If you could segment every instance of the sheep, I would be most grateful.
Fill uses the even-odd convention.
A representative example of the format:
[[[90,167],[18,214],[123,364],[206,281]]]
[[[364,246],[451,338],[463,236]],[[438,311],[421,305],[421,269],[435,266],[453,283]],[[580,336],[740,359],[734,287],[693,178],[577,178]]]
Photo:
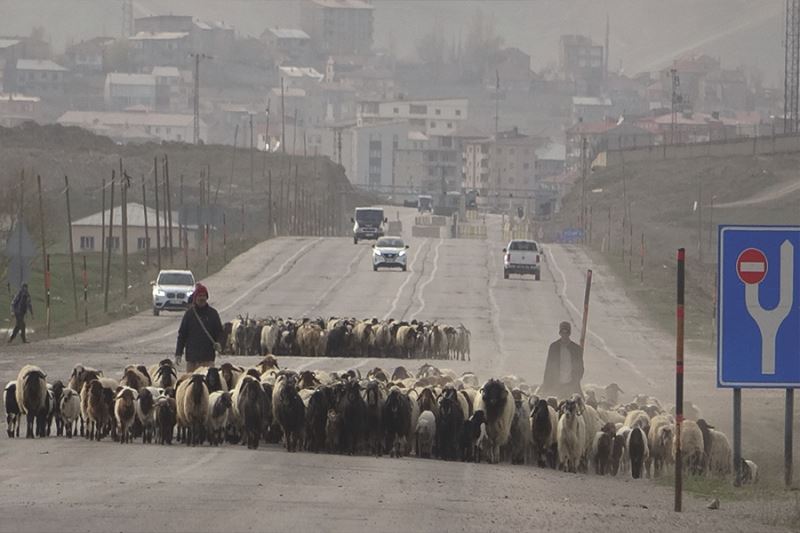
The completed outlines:
[[[578,404],[580,410],[583,416],[585,427],[585,434],[584,453],[580,464],[582,473],[588,471],[589,456],[592,449],[593,440],[595,435],[603,427],[604,423],[597,412],[594,407],[585,404],[583,399],[580,395],[576,394],[573,398]]]
[[[47,435],[50,436],[50,429],[53,418],[56,423],[56,436],[63,436],[63,422],[61,412],[61,400],[63,396],[63,392],[65,387],[62,381],[57,380],[52,383],[52,385],[48,384],[48,388],[51,393],[51,400],[50,411],[48,415],[47,426]]]
[[[477,448],[477,439],[481,437],[482,432],[481,427],[485,433],[485,413],[482,411],[475,411],[463,424],[461,434],[459,438],[459,442],[461,455],[461,460],[467,462],[480,462],[480,452]]]
[[[71,438],[76,432],[76,428],[77,420],[80,415],[80,398],[77,392],[68,387],[63,390],[60,406],[61,417],[65,432],[67,438]]]
[[[227,390],[233,391],[244,372],[244,368],[235,366],[228,362],[221,364],[219,368],[222,375],[227,385]]]
[[[603,423],[625,424],[625,417],[616,411],[610,410],[605,409],[601,407],[597,408],[598,415]]]
[[[199,374],[193,374],[179,384],[176,393],[177,418],[179,426],[188,430],[188,434],[185,440],[185,445],[192,445],[201,444],[205,439],[204,433],[209,409],[209,394],[204,375]]]
[[[705,420],[701,418],[697,422],[697,424],[703,434],[704,449],[706,460],[706,472],[709,474],[724,476],[730,475],[732,470],[732,453],[730,444],[725,434],[714,429],[714,427],[707,424]]]
[[[296,375],[281,375],[275,385],[272,397],[272,407],[274,420],[279,424],[284,434],[286,450],[290,452],[295,452],[302,441],[305,423],[305,406],[300,397],[296,388]]]
[[[583,456],[586,439],[585,435],[586,429],[584,419],[577,402],[572,399],[564,400],[557,426],[557,441],[559,464],[559,468],[565,471],[575,473]]]
[[[155,410],[155,419],[157,435],[157,443],[162,445],[165,444],[171,445],[175,426],[177,419],[177,404],[175,399],[167,396],[162,396],[156,401]]]
[[[91,440],[95,439],[99,441],[105,436],[108,424],[110,423],[113,412],[108,403],[106,390],[99,378],[92,381],[85,383],[82,393],[82,406],[85,398],[88,429],[86,433],[86,437]]]
[[[610,423],[606,423],[594,436],[590,455],[591,459],[595,466],[595,473],[598,475],[605,475],[611,472],[611,467],[614,438],[616,434],[616,430],[614,425]]]
[[[631,468],[631,472],[633,479],[638,479],[642,477],[643,468],[649,456],[648,443],[645,431],[641,427],[637,426],[632,428],[628,436],[626,446],[630,460]]]
[[[155,413],[156,402],[163,395],[157,387],[144,387],[139,394],[135,406],[137,419],[142,428],[142,443],[151,443],[156,426]]]
[[[152,377],[152,384],[165,389],[169,387],[176,387],[178,377],[176,368],[172,360],[168,359],[165,359],[160,362],[158,366],[151,367],[150,374]]]
[[[475,400],[474,411],[484,411],[486,418],[486,429],[488,441],[488,462],[493,463],[499,462],[499,449],[508,442],[515,409],[514,402],[508,389],[499,379],[490,379],[481,389]]]
[[[443,390],[437,405],[438,415],[432,411],[437,426],[436,431],[437,450],[440,458],[447,460],[458,460],[459,453],[459,438],[465,418],[464,406],[460,400],[464,399],[452,385],[448,384]]]
[[[650,426],[650,416],[643,410],[637,409],[629,412],[626,416],[624,423],[624,425],[631,428],[638,427],[644,429],[646,433]]]
[[[414,420],[412,406],[416,406],[416,402],[403,393],[399,387],[393,386],[390,390],[383,407],[382,417],[385,447],[390,449],[390,457],[401,457],[407,439],[410,432],[415,431],[418,420]],[[414,424],[412,430],[412,419]]]
[[[9,438],[19,437],[19,431],[21,415],[20,409],[16,397],[16,389],[17,385],[16,381],[9,381],[4,388],[4,402],[6,414],[7,430],[7,434]]]
[[[555,410],[543,398],[535,402],[533,411],[530,416],[531,422],[531,437],[533,452],[533,460],[541,467],[548,466],[552,468],[556,467],[555,447],[557,442],[557,434],[558,416]]]
[[[136,414],[136,410],[135,403],[138,397],[136,389],[126,386],[122,386],[115,398],[114,411],[118,427],[119,441],[122,444],[130,441],[130,433]]]
[[[217,446],[224,440],[224,431],[227,424],[228,416],[232,406],[231,396],[229,392],[217,390],[209,394],[209,404],[207,424],[207,431],[210,444]]]
[[[45,437],[45,420],[48,397],[48,391],[46,381],[46,375],[39,367],[31,365],[25,365],[20,371],[17,378],[15,394],[20,413],[26,415],[27,421],[26,438],[34,438],[34,420],[36,420],[36,436]]]
[[[416,447],[418,456],[422,458],[430,458],[432,454],[433,444],[436,438],[436,422],[435,415],[430,411],[426,410],[421,413],[418,419],[415,430],[416,440]]]
[[[327,413],[325,432],[325,436],[326,450],[330,453],[334,453],[340,451],[341,416],[335,411],[337,410],[330,408]]]
[[[137,367],[133,365],[128,365],[123,371],[123,376],[120,381],[120,385],[132,388],[138,392],[143,388],[151,385],[151,383],[145,367]]]
[[[659,476],[665,465],[669,465],[673,463],[674,459],[672,455],[672,442],[674,433],[673,420],[670,415],[663,414],[655,416],[651,419],[648,434],[648,444],[650,452],[650,459],[647,465],[648,474],[652,463],[653,477]]]
[[[757,483],[759,479],[758,468],[757,464],[751,460],[746,459],[742,458],[740,464],[741,480],[742,484],[753,484]]]
[[[344,394],[339,403],[338,410],[343,416],[342,422],[343,424],[341,437],[344,450],[350,455],[355,455],[363,443],[366,433],[366,429],[365,424],[367,412],[367,406],[359,391],[361,391],[359,382],[355,380],[351,380],[345,384]]]
[[[372,380],[368,382],[366,389],[366,420],[365,418],[367,444],[371,454],[378,456],[382,456],[382,432],[381,421],[382,409],[385,399],[381,385],[378,381]]]
[[[319,452],[325,448],[326,432],[326,426],[328,418],[328,411],[330,407],[329,388],[322,386],[314,390],[309,399],[305,414],[305,449],[315,452]]]
[[[515,411],[511,427],[509,442],[509,449],[512,464],[525,464],[531,444],[531,432],[530,413],[527,407],[527,403],[522,401],[522,392],[518,389],[514,389],[512,393],[515,405]]]
[[[696,422],[692,420],[684,420],[681,427],[680,436],[680,445],[684,468],[694,475],[703,475],[705,466],[706,458],[703,433]],[[677,428],[676,433],[673,439],[673,455],[677,457],[676,450],[678,443]]]

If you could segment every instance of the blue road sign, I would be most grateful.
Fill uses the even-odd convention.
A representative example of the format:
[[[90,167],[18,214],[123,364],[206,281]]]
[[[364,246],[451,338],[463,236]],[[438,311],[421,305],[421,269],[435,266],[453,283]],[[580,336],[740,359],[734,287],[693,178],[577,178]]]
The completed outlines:
[[[562,231],[560,237],[560,242],[565,243],[577,243],[581,241],[583,237],[583,230],[576,228],[567,228]]]
[[[717,381],[719,387],[738,387],[791,388],[800,387],[800,226],[720,226],[718,260],[718,336]]]

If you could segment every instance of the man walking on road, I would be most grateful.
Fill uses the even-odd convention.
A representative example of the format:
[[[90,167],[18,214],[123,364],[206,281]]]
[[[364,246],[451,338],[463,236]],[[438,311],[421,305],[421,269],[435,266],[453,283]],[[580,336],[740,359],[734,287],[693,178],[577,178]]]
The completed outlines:
[[[190,373],[202,366],[211,366],[214,362],[216,353],[221,351],[220,344],[224,331],[218,312],[207,303],[209,294],[207,288],[203,285],[197,282],[192,298],[192,302],[184,315],[179,329],[175,354],[176,363],[180,364],[185,348],[186,356],[186,372]]]
[[[33,311],[27,283],[23,283],[20,289],[13,300],[11,306],[11,310],[15,317],[15,326],[11,335],[7,342],[11,343],[19,332],[23,343],[27,343],[26,334],[25,315],[29,312],[33,317]]]
[[[560,322],[559,331],[560,338],[551,344],[549,348],[544,377],[542,384],[537,392],[541,396],[554,396],[560,399],[566,399],[575,393],[582,394],[580,382],[584,374],[583,353],[582,347],[570,339],[571,327],[570,322]]]

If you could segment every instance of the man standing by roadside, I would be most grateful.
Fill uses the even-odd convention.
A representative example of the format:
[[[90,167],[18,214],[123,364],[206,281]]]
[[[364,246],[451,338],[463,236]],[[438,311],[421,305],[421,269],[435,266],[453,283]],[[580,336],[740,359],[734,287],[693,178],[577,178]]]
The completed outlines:
[[[560,338],[551,344],[549,348],[544,377],[542,384],[537,392],[541,396],[554,396],[560,399],[566,399],[575,393],[582,394],[580,382],[584,374],[583,349],[570,339],[571,327],[570,322],[560,322],[559,331]]]
[[[224,331],[218,312],[208,304],[208,289],[203,285],[197,282],[192,298],[192,302],[184,315],[179,329],[175,354],[175,363],[180,364],[185,348],[186,356],[186,372],[190,373],[202,366],[211,366],[214,362],[216,353],[221,351],[220,344]]]
[[[7,342],[11,343],[19,332],[23,343],[27,343],[26,334],[25,316],[29,311],[33,318],[33,311],[27,283],[23,283],[20,289],[13,300],[11,306],[11,310],[15,317],[15,326],[11,335]]]

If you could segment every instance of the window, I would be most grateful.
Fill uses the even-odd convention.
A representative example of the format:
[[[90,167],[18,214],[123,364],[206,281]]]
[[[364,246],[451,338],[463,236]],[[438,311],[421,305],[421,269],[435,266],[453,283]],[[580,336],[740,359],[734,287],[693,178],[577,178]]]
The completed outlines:
[[[80,236],[80,250],[94,250],[94,236]]]
[[[524,170],[528,170],[530,168],[530,164],[526,162],[526,163],[523,164],[523,168]]]
[[[433,128],[437,127],[436,126],[436,122],[435,121],[431,121],[430,123],[430,127]]]
[[[137,239],[137,250],[143,250],[147,248],[149,248],[149,239],[148,239],[141,237]]]
[[[456,109],[455,111],[455,115],[457,116],[461,116],[461,111],[460,109]]]
[[[113,250],[118,250],[120,247],[120,238],[115,236],[113,237],[106,237],[106,247]]]
[[[435,112],[436,116],[441,115],[441,109],[436,109]]]
[[[421,115],[427,114],[427,106],[425,105],[418,105],[412,104],[409,106],[409,110],[410,114],[423,114]]]
[[[452,122],[447,122],[447,128],[452,130],[453,126]]]
[[[537,247],[535,242],[531,241],[512,241],[509,247],[510,251],[528,251],[533,252],[537,251]]]
[[[395,114],[399,114],[399,108],[395,107],[393,109],[393,113]]]

